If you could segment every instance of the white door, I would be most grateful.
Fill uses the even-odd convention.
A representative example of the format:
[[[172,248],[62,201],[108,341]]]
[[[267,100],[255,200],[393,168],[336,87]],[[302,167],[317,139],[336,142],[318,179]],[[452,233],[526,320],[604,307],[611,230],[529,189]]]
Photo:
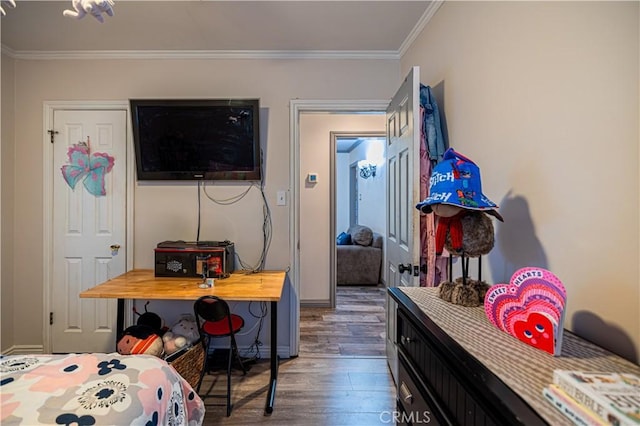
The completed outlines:
[[[53,146],[53,217],[52,266],[50,332],[53,352],[115,352],[116,326],[116,299],[79,299],[80,292],[125,272],[126,264],[126,124],[127,114],[125,110],[55,110],[53,121],[55,136]],[[92,173],[99,162],[94,160],[108,155],[114,160],[112,169],[103,175]],[[84,168],[73,189],[63,176],[62,168],[66,165],[75,167],[75,173]],[[86,163],[85,153],[69,154],[69,148],[79,143],[88,141],[90,163]],[[105,195],[99,195],[103,177]],[[95,179],[91,184],[86,179]]]
[[[409,286],[419,286],[419,213],[415,206],[419,200],[420,191],[419,158],[420,137],[419,80],[419,67],[413,67],[389,105],[387,112],[387,190],[388,194],[387,231],[386,245],[387,249],[387,257],[386,266],[388,287]],[[396,303],[387,295],[387,311],[386,350],[388,362],[395,380],[397,376],[397,353],[395,344],[396,332]]]

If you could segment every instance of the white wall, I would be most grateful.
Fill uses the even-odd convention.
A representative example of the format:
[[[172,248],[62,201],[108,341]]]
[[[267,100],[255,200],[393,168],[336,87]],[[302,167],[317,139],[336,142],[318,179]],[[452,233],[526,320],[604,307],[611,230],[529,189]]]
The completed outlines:
[[[369,139],[357,146],[350,154],[351,162],[361,159],[375,161],[377,166],[376,175],[365,179],[358,174],[358,220],[359,224],[368,226],[374,231],[382,235],[386,235],[386,162],[384,161],[384,147],[385,145],[383,140]],[[373,151],[381,153],[383,157],[372,160]]]
[[[377,139],[369,138],[362,141],[350,153],[340,153],[336,155],[336,235],[349,229],[351,203],[349,197],[350,173],[350,165],[366,159],[368,152],[378,151],[384,156],[385,143],[383,139]],[[356,197],[358,203],[359,223],[366,225],[382,235],[386,235],[386,194],[385,190],[386,176],[386,168],[383,156],[377,167],[376,176],[363,179],[358,172],[357,178],[358,182],[358,193]]]
[[[336,204],[337,208],[336,215],[336,237],[342,232],[346,232],[349,226],[350,218],[350,166],[351,162],[349,153],[337,153],[336,156]]]
[[[639,2],[454,2],[445,2],[400,61],[404,76],[413,64],[421,66],[421,80],[443,94],[444,112],[450,145],[477,162],[481,168],[484,192],[499,205],[506,222],[496,225],[496,246],[488,257],[490,283],[506,282],[515,268],[534,265],[545,266],[563,280],[568,292],[568,308],[565,326],[637,362],[640,345],[639,202]]]
[[[0,178],[1,215],[0,220],[1,250],[2,259],[0,270],[0,295],[1,307],[0,350],[4,350],[11,346],[14,339],[13,319],[14,311],[14,275],[12,266],[14,259],[13,245],[14,237],[14,187],[15,177],[14,156],[15,152],[13,143],[14,135],[14,85],[13,59],[3,57],[1,64],[1,113]]]
[[[385,114],[348,114],[302,113],[300,115],[299,126],[300,140],[300,302],[309,304],[321,303],[328,304],[330,300],[330,251],[335,242],[335,235],[330,234],[330,191],[331,187],[330,164],[330,132],[379,132],[385,129]],[[308,184],[304,180],[309,172],[318,173],[318,184]]]
[[[3,131],[3,144],[12,142],[15,150],[14,217],[12,228],[16,237],[1,242],[8,245],[14,256],[11,265],[6,264],[3,249],[3,268],[10,267],[16,278],[7,284],[13,292],[11,303],[26,309],[16,309],[8,322],[14,331],[14,340],[7,345],[36,346],[43,343],[43,221],[49,213],[43,203],[43,182],[50,177],[42,176],[43,146],[43,101],[48,100],[123,100],[131,98],[159,97],[176,98],[256,97],[261,99],[261,134],[265,158],[265,189],[272,211],[273,237],[266,263],[267,268],[288,269],[290,260],[289,207],[275,206],[276,191],[289,189],[290,164],[289,141],[289,103],[291,99],[383,99],[391,96],[398,81],[398,62],[379,60],[48,60],[5,60],[13,70],[15,78],[7,83],[3,67],[2,84],[15,87],[15,136],[6,141]],[[134,223],[134,268],[149,268],[153,267],[153,249],[159,241],[171,239],[189,239],[195,237],[197,225],[197,195],[195,183],[179,184],[149,184],[137,183],[135,187]],[[238,253],[249,263],[255,263],[262,243],[262,203],[256,190],[252,190],[248,197],[234,206],[221,206],[203,201],[201,239],[228,239],[235,242]],[[242,188],[231,185],[217,185],[210,191],[217,197],[224,198],[238,193]],[[279,318],[288,318],[288,292],[279,311]],[[279,334],[282,339],[288,340],[288,328]],[[309,242],[318,237],[315,231],[310,237],[305,237]],[[3,328],[6,322],[3,309]]]

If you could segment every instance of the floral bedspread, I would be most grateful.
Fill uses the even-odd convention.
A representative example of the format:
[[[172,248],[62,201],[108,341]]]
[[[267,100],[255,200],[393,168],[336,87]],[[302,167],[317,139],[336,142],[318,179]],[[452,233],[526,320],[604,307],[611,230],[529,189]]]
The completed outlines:
[[[88,354],[53,355],[21,355],[0,357],[0,421],[1,425],[36,425],[40,424],[57,425],[201,425],[205,414],[203,401],[185,380],[168,364],[160,358],[144,355],[123,356],[116,353],[92,353]]]

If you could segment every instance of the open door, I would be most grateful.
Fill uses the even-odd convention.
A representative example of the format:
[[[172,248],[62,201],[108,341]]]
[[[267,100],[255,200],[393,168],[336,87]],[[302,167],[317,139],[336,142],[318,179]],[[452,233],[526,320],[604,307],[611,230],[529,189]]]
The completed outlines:
[[[419,212],[414,206],[419,202],[420,188],[419,150],[420,146],[419,67],[414,66],[388,106],[386,113],[387,119],[387,194],[388,200],[386,245],[387,249],[386,269],[388,287],[408,286],[419,286]],[[387,322],[386,339],[386,350],[387,358],[394,380],[397,380],[398,365],[396,343],[396,304],[387,294],[386,311]]]

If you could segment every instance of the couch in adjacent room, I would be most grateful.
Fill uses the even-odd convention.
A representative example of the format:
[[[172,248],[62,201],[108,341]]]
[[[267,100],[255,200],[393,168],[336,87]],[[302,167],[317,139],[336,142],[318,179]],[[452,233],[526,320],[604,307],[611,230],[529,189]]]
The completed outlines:
[[[376,285],[380,283],[383,253],[383,237],[366,226],[360,225],[354,225],[349,228],[349,230],[340,234],[337,239],[337,263],[336,267],[337,285]]]

